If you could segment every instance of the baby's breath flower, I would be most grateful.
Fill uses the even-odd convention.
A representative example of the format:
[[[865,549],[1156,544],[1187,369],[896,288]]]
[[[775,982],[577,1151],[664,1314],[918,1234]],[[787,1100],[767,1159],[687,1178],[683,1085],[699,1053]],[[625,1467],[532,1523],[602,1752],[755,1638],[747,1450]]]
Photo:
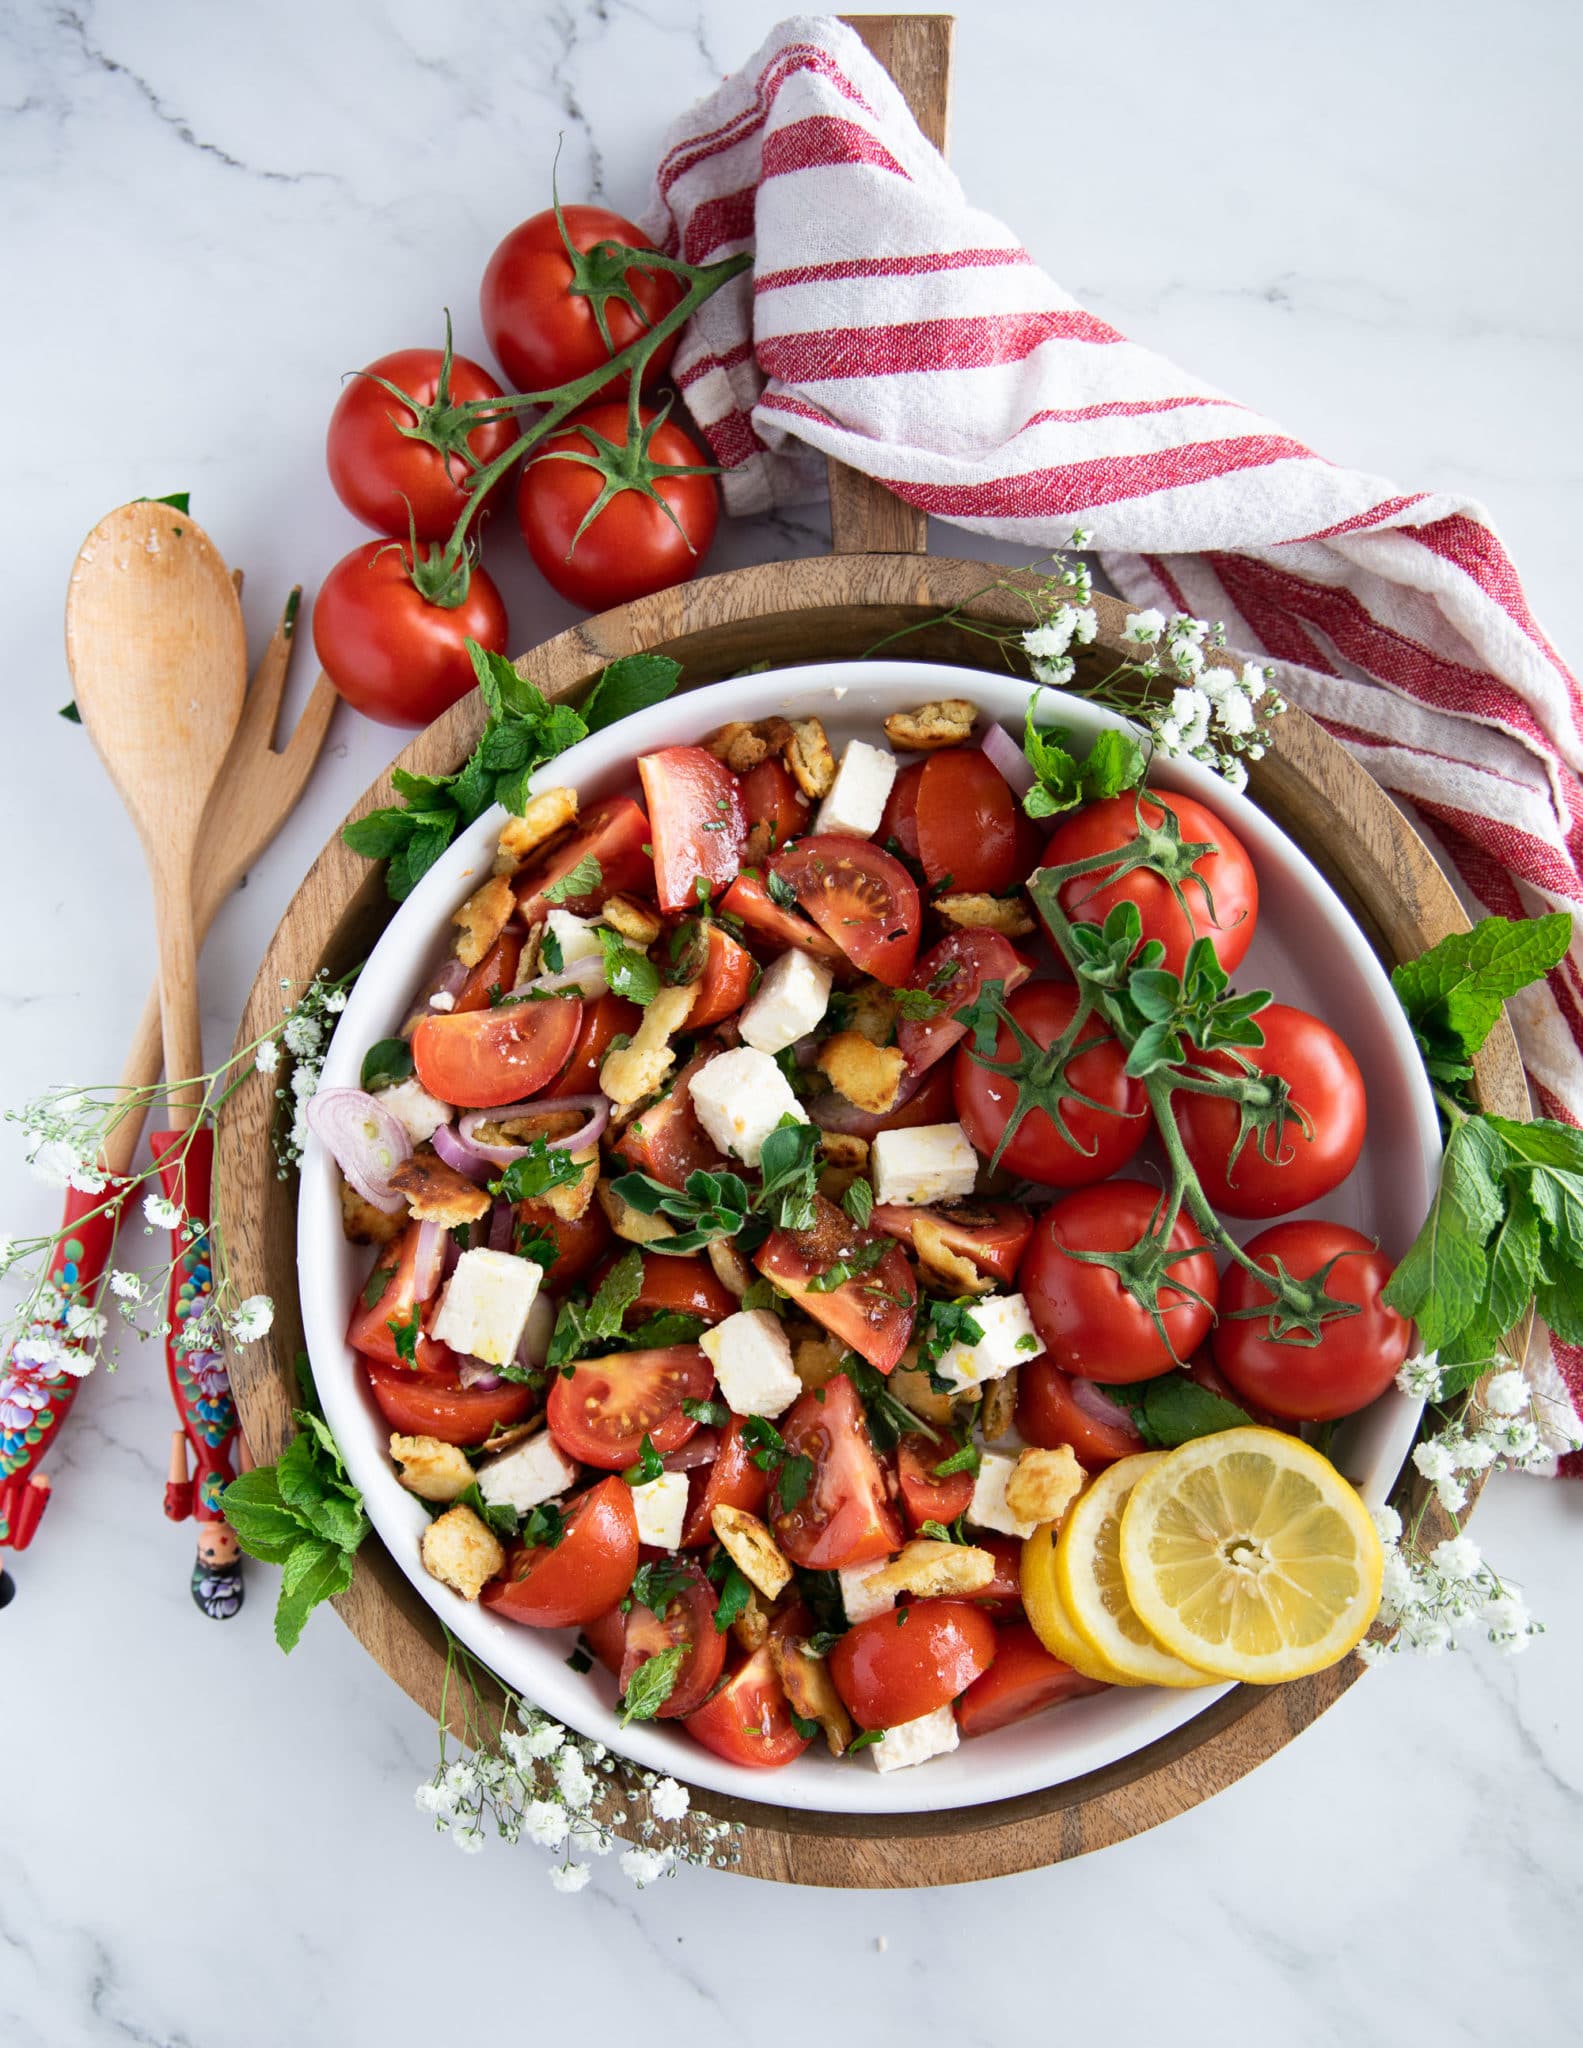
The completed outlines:
[[[1128,642],[1139,645],[1151,645],[1158,641],[1165,628],[1165,615],[1157,609],[1150,608],[1139,612],[1129,613],[1121,637]]]
[[[254,1055],[254,1064],[257,1071],[263,1074],[272,1074],[278,1069],[280,1050],[278,1045],[274,1039],[265,1039],[256,1047]]]
[[[452,1830],[452,1839],[458,1849],[466,1853],[477,1853],[484,1847],[485,1839],[483,1830],[474,1822]]]
[[[564,1807],[551,1800],[533,1800],[526,1808],[523,1817],[524,1831],[535,1844],[550,1850],[559,1849],[565,1842],[569,1827],[569,1818]]]
[[[1396,1384],[1402,1392],[1413,1398],[1432,1402],[1439,1398],[1442,1377],[1437,1352],[1416,1354],[1408,1359],[1396,1375]]]
[[[666,1776],[654,1784],[650,1793],[650,1807],[655,1819],[665,1822],[680,1821],[689,1810],[690,1798],[688,1790],[673,1778]]]
[[[639,1847],[627,1850],[620,1859],[620,1870],[640,1888],[669,1872],[672,1866],[672,1855],[668,1849]]]
[[[1457,1583],[1468,1583],[1477,1579],[1482,1569],[1482,1556],[1476,1544],[1467,1536],[1459,1535],[1439,1543],[1430,1555],[1435,1568],[1448,1580]]]
[[[1510,1367],[1491,1378],[1483,1390],[1483,1405],[1493,1415],[1507,1416],[1519,1414],[1530,1406],[1531,1395],[1526,1379],[1519,1368]]]
[[[153,1227],[173,1231],[180,1225],[184,1214],[179,1204],[162,1194],[150,1192],[144,1199],[143,1207],[148,1223]]]
[[[287,1051],[300,1059],[311,1058],[319,1049],[323,1040],[323,1029],[315,1018],[300,1010],[289,1016],[282,1030],[282,1038]]]
[[[551,1883],[557,1891],[568,1893],[580,1892],[590,1880],[591,1872],[587,1865],[567,1864],[560,1866],[552,1866],[549,1873]]]
[[[116,1269],[111,1272],[109,1284],[113,1294],[120,1299],[132,1302],[139,1302],[142,1298],[142,1284],[137,1273]]]
[[[229,1323],[230,1334],[237,1343],[245,1344],[257,1341],[267,1334],[274,1321],[274,1307],[270,1296],[260,1294],[247,1297],[233,1313]]]

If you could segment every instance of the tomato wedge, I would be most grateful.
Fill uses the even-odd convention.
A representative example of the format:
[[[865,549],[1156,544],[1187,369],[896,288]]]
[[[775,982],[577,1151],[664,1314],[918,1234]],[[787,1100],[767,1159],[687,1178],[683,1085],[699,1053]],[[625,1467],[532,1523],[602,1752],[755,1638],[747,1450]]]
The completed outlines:
[[[671,1187],[682,1188],[692,1170],[721,1171],[728,1164],[714,1147],[698,1119],[691,1100],[690,1081],[715,1048],[695,1055],[677,1074],[668,1092],[624,1129],[612,1149],[632,1166]]]
[[[665,979],[682,984],[697,983],[697,993],[686,1023],[689,1031],[699,1031],[736,1012],[748,997],[758,968],[750,952],[716,922],[690,918],[675,928],[664,944],[667,957]]]
[[[518,1001],[467,1013],[434,1013],[421,1018],[411,1040],[416,1074],[427,1091],[442,1101],[464,1108],[503,1106],[535,1096],[563,1069],[577,1042],[584,1005],[574,993],[541,1000]]]
[[[902,1081],[903,1099],[892,1111],[876,1114],[860,1110],[835,1091],[810,1099],[809,1116],[824,1129],[870,1140],[880,1131],[905,1129],[955,1120],[953,1072],[950,1062],[936,1062],[917,1082]]]
[[[928,756],[916,793],[916,823],[919,860],[931,885],[949,882],[953,890],[996,893],[1009,887],[1016,878],[1018,804],[1009,787],[990,759],[977,748],[949,748]]]
[[[772,875],[796,894],[798,905],[857,968],[893,988],[905,983],[915,962],[921,923],[918,889],[899,861],[869,841],[838,834],[813,834],[770,860]]]
[[[520,916],[528,927],[544,921],[552,905],[545,893],[590,856],[599,863],[600,880],[592,889],[558,900],[560,907],[584,916],[599,908],[612,893],[649,894],[653,885],[653,865],[644,848],[650,841],[649,821],[638,804],[625,795],[603,799],[584,812],[571,834],[533,862],[515,881]]]
[[[627,1594],[639,1561],[639,1537],[631,1487],[615,1476],[599,1481],[572,1504],[561,1541],[554,1547],[513,1547],[502,1576],[484,1586],[481,1605],[502,1617],[534,1627],[580,1627],[603,1615]]]
[[[736,877],[747,834],[747,818],[740,784],[730,770],[702,747],[672,747],[639,758],[638,768],[649,810],[658,901],[663,909],[674,913],[698,905],[700,879],[711,897]]]
[[[454,1002],[452,1015],[490,1008],[492,996],[511,991],[515,985],[525,934],[513,924],[506,927],[482,959],[470,971]]]
[[[697,1316],[713,1324],[738,1311],[739,1303],[721,1283],[707,1259],[699,1254],[665,1255],[645,1250],[641,1255],[642,1277],[638,1294],[625,1313],[626,1327],[634,1328],[653,1315],[676,1312]],[[596,1278],[601,1282],[606,1275],[602,1271]],[[624,1244],[622,1253],[632,1249]]]
[[[724,1669],[727,1636],[714,1627],[717,1597],[700,1570],[689,1569],[684,1584],[666,1606],[662,1617],[636,1599],[626,1619],[623,1649],[617,1680],[624,1694],[641,1664],[679,1645],[684,1652],[671,1693],[656,1711],[659,1718],[682,1718],[702,1706]]]
[[[974,1002],[987,982],[999,980],[1006,995],[1029,979],[1032,969],[1005,938],[989,931],[954,931],[923,955],[914,970],[913,985],[941,1001],[946,1006],[937,1016],[924,1020],[900,1021],[895,1039],[912,1073],[923,1073],[964,1037],[967,1029],[954,1014]]]
[[[972,1604],[982,1607],[995,1620],[1022,1618],[1023,1610],[1021,1579],[1022,1544],[1019,1539],[998,1533],[975,1530],[972,1535],[975,1546],[988,1552],[994,1563],[994,1575],[989,1583],[968,1597]]]
[[[584,1001],[582,1023],[567,1063],[542,1092],[552,1098],[593,1093],[598,1089],[600,1068],[615,1036],[636,1033],[643,1015],[638,1005],[610,991]]]
[[[781,1423],[781,1433],[790,1454],[812,1460],[813,1475],[800,1501],[774,1515],[774,1530],[788,1558],[807,1569],[837,1569],[885,1557],[902,1545],[901,1527],[889,1500],[884,1473],[871,1444],[862,1405],[849,1376],[839,1373],[821,1388],[804,1392]]]
[[[769,1487],[769,1476],[754,1463],[741,1418],[733,1415],[720,1439],[714,1462],[698,1469],[691,1475],[689,1505],[682,1537],[682,1547],[690,1548],[713,1541],[712,1514],[716,1506],[738,1507],[754,1514],[762,1514]]]
[[[736,919],[750,932],[780,952],[792,946],[832,966],[847,966],[847,957],[837,944],[801,913],[778,906],[770,896],[764,883],[754,874],[740,874],[720,900],[719,915]]]
[[[732,1763],[749,1768],[776,1768],[791,1762],[807,1748],[812,1738],[799,1734],[791,1719],[790,1709],[766,1643],[726,1678],[721,1686],[705,1704],[687,1716],[682,1725],[699,1744]]]
[[[921,860],[917,818],[918,796],[926,762],[919,760],[900,770],[892,786],[875,838],[883,849],[891,852],[897,846],[906,858],[915,862]]]
[[[968,1202],[939,1207],[876,1205],[871,1216],[871,1226],[914,1248],[916,1244],[916,1229],[920,1220],[932,1225],[944,1247],[971,1262],[981,1273],[1009,1282],[1033,1231],[1033,1217],[1016,1203],[996,1201]]]
[[[660,1454],[679,1448],[699,1426],[679,1406],[684,1399],[706,1400],[713,1385],[713,1373],[706,1354],[695,1344],[648,1350],[636,1350],[577,1362],[569,1378],[564,1372],[554,1378],[546,1405],[549,1430],[567,1455],[604,1470],[619,1471],[639,1460],[645,1434]]]
[[[420,1373],[367,1360],[365,1366],[371,1393],[387,1424],[400,1433],[431,1436],[449,1444],[471,1446],[482,1445],[496,1426],[504,1427],[523,1419],[533,1408],[533,1391],[524,1385],[505,1383],[493,1388],[462,1386],[456,1366]]]
[[[567,1294],[583,1280],[601,1260],[614,1237],[602,1207],[594,1201],[579,1219],[570,1222],[558,1216],[547,1202],[532,1200],[515,1204],[516,1231],[519,1242],[536,1235],[550,1238],[556,1252],[543,1283],[545,1291],[558,1297]]]
[[[974,1490],[974,1475],[963,1470],[937,1478],[933,1466],[949,1458],[953,1446],[947,1436],[935,1443],[919,1435],[903,1436],[897,1448],[897,1468],[903,1509],[915,1535],[928,1520],[946,1527],[969,1508]]]
[[[952,1701],[994,1663],[997,1630],[983,1609],[961,1600],[926,1598],[872,1617],[848,1630],[830,1651],[829,1667],[837,1689],[856,1722],[864,1729],[886,1729],[922,1716]]]
[[[771,755],[741,778],[742,797],[750,828],[766,826],[769,850],[780,849],[805,830],[812,807],[783,761]]]
[[[755,1265],[783,1291],[797,1298],[803,1310],[884,1374],[892,1371],[912,1337],[916,1304],[912,1273],[904,1254],[881,1233],[859,1228],[836,1205],[817,1197],[815,1224],[804,1231],[773,1230],[755,1255]],[[833,1287],[823,1286],[838,1263],[854,1268],[850,1276]]]
[[[1012,1622],[996,1630],[994,1661],[956,1701],[955,1713],[963,1739],[985,1735],[1067,1701],[1108,1690],[1104,1682],[1085,1677],[1047,1651],[1028,1622]]]
[[[402,1363],[389,1323],[409,1324],[415,1307],[417,1250],[423,1225],[413,1221],[393,1249],[383,1249],[356,1302],[347,1333],[347,1343],[365,1357],[393,1366]],[[444,1371],[451,1366],[453,1356],[448,1347],[419,1333],[416,1346],[416,1361],[419,1371]],[[378,1285],[371,1304],[367,1296]]]
[[[1019,1373],[1016,1422],[1019,1432],[1035,1447],[1055,1449],[1068,1444],[1084,1468],[1091,1473],[1146,1448],[1128,1412],[1042,1355],[1026,1362]]]

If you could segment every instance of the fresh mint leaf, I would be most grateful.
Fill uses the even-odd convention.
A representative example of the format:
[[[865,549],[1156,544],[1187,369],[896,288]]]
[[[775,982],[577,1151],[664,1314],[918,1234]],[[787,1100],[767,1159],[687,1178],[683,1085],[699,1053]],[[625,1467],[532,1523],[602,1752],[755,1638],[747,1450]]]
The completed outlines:
[[[656,1241],[647,1248],[653,1253],[677,1255],[695,1251],[715,1239],[739,1236],[751,1221],[752,1201],[746,1184],[734,1173],[716,1174],[695,1169],[680,1191],[639,1172],[625,1174],[612,1183],[616,1196],[643,1214],[661,1216],[680,1226],[674,1235]]]
[[[569,870],[543,892],[546,901],[558,906],[591,895],[601,887],[604,878],[602,864],[593,853],[585,855]]]
[[[766,1276],[757,1276],[749,1285],[741,1297],[741,1311],[766,1310],[779,1315],[784,1315],[787,1307],[787,1300]]]
[[[659,969],[645,955],[634,948],[616,931],[601,925],[595,930],[602,952],[606,980],[612,993],[646,1008],[660,990]]]
[[[455,1506],[467,1507],[481,1519],[502,1542],[514,1541],[521,1533],[521,1517],[519,1512],[507,1503],[489,1503],[484,1499],[479,1483],[475,1480],[450,1502],[436,1502],[430,1504],[436,1516]]]
[[[550,1369],[560,1368],[586,1353],[610,1346],[620,1341],[624,1316],[641,1291],[643,1274],[641,1251],[633,1247],[610,1269],[591,1301],[581,1302],[569,1296],[561,1305],[546,1359]]]
[[[1169,1449],[1192,1440],[1227,1429],[1249,1425],[1253,1419],[1239,1406],[1192,1381],[1184,1372],[1176,1371],[1145,1381],[1118,1386],[1102,1385],[1098,1391],[1130,1412],[1141,1436],[1148,1447]]]
[[[285,1562],[274,1624],[275,1639],[281,1650],[288,1653],[296,1646],[307,1618],[315,1606],[349,1589],[354,1573],[354,1555],[332,1543],[309,1537],[295,1548]]]
[[[679,1345],[696,1343],[708,1324],[704,1318],[686,1311],[660,1311],[646,1319],[626,1333],[626,1341],[632,1350],[671,1348]]]
[[[941,1014],[948,1006],[944,998],[919,989],[899,988],[891,992],[898,1016],[907,1021],[929,1021]]]
[[[421,1323],[418,1311],[415,1307],[405,1319],[390,1318],[385,1326],[391,1332],[398,1360],[406,1365],[415,1367],[417,1360],[416,1350],[418,1338],[421,1332]]]
[[[972,1346],[982,1342],[985,1334],[981,1324],[973,1317],[971,1297],[948,1301],[931,1298],[917,1332],[919,1367],[930,1371],[955,1343]]]
[[[883,1740],[886,1731],[882,1729],[870,1729],[857,1732],[847,1744],[844,1752],[845,1756],[851,1756]]]
[[[537,1200],[556,1188],[577,1183],[585,1169],[574,1161],[570,1151],[563,1147],[552,1149],[541,1133],[533,1138],[524,1156],[509,1163],[489,1186],[491,1193],[513,1202]]]
[[[671,696],[682,674],[681,664],[668,657],[654,654],[636,654],[619,658],[607,666],[584,701],[580,712],[589,732],[597,731]]]
[[[961,1472],[978,1473],[981,1461],[981,1453],[976,1445],[970,1439],[950,1456],[935,1464],[933,1468],[934,1477],[945,1478]]]
[[[711,1400],[698,1400],[684,1397],[681,1405],[684,1415],[702,1425],[724,1427],[729,1423],[731,1412],[725,1403]]]
[[[743,1422],[743,1437],[752,1447],[750,1454],[753,1464],[772,1477],[780,1513],[790,1513],[802,1502],[812,1481],[813,1465],[811,1458],[792,1452],[773,1423],[763,1416],[749,1416]]]
[[[654,1718],[674,1690],[682,1661],[687,1652],[687,1645],[676,1644],[644,1660],[634,1672],[620,1704],[620,1725],[624,1727],[633,1721]]]
[[[761,1188],[755,1207],[777,1227],[788,1230],[810,1229],[815,1219],[820,1132],[817,1126],[786,1114],[763,1141],[760,1160]]]
[[[1432,1076],[1455,1086],[1468,1080],[1472,1063],[1508,999],[1550,971],[1564,955],[1571,938],[1571,916],[1558,912],[1525,921],[1488,916],[1466,932],[1453,934],[1413,960],[1392,969],[1392,985],[1409,1018]]]
[[[893,1450],[903,1435],[919,1434],[937,1443],[939,1434],[935,1427],[907,1406],[891,1389],[887,1378],[855,1353],[848,1353],[840,1369],[851,1381],[862,1403],[870,1435],[876,1448],[883,1454]]]
[[[521,1538],[526,1547],[553,1549],[558,1547],[567,1533],[567,1519],[555,1503],[545,1503],[532,1509],[522,1521]]]
[[[871,1271],[881,1263],[892,1246],[892,1239],[881,1237],[856,1246],[820,1273],[809,1277],[806,1282],[807,1291],[814,1293],[832,1293],[851,1280]]]
[[[841,1199],[841,1206],[850,1219],[860,1228],[868,1228],[874,1206],[874,1190],[867,1178],[859,1177],[850,1182]]]
[[[629,1611],[633,1605],[641,1605],[649,1609],[656,1617],[663,1618],[670,1605],[692,1580],[690,1568],[668,1557],[641,1564],[635,1573],[623,1611]]]
[[[728,1560],[729,1567],[720,1586],[714,1620],[716,1632],[724,1633],[749,1605],[752,1590],[749,1582],[736,1563]]]
[[[1469,1117],[1454,1126],[1447,1142],[1436,1192],[1422,1229],[1382,1292],[1385,1302],[1416,1322],[1421,1343],[1426,1351],[1447,1348],[1473,1320],[1486,1293],[1489,1265],[1485,1245],[1504,1214],[1503,1177],[1508,1155],[1502,1135],[1484,1118]]]
[[[266,1465],[244,1473],[224,1489],[222,1504],[225,1517],[245,1553],[265,1563],[283,1565],[306,1531],[300,1514],[282,1500],[275,1467]]]
[[[1030,695],[1025,717],[1024,754],[1037,779],[1024,798],[1024,811],[1033,819],[1057,815],[1088,801],[1115,796],[1141,782],[1147,763],[1139,741],[1127,730],[1107,728],[1097,735],[1086,757],[1080,758],[1070,751],[1073,734],[1059,726],[1041,727],[1037,721],[1038,695]]]
[[[799,901],[795,888],[776,871],[770,869],[765,878],[766,891],[771,901],[780,908],[795,911],[799,906]]]
[[[365,1093],[401,1083],[411,1077],[414,1071],[413,1057],[409,1042],[398,1038],[389,1038],[378,1042],[365,1053],[359,1082]]]
[[[664,1472],[664,1465],[648,1434],[642,1436],[639,1459],[632,1465],[624,1469],[622,1476],[631,1487],[649,1483],[660,1478]]]

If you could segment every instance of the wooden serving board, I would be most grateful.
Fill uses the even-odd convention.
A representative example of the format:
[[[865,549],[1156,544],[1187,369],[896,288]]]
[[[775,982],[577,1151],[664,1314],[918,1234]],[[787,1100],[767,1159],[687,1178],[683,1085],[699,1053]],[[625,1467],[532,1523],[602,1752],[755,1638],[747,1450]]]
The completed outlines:
[[[699,1793],[697,1806],[741,1825],[739,1870],[748,1875],[804,1884],[882,1888],[962,1882],[1048,1864],[1123,1840],[1180,1813],[1239,1778],[1302,1731],[1362,1673],[1351,1659],[1319,1676],[1270,1689],[1239,1687],[1168,1737],[1118,1763],[1046,1792],[971,1810],[884,1817],[817,1814]],[[524,655],[517,664],[550,698],[574,697],[616,656],[652,649],[682,661],[688,686],[719,680],[760,662],[774,666],[859,656],[887,635],[959,606],[975,621],[1025,619],[1003,572],[982,563],[926,556],[924,519],[865,477],[832,474],[833,557],[754,567],[697,581],[588,620]],[[1320,866],[1388,966],[1468,926],[1454,893],[1422,841],[1366,772],[1302,712],[1291,710],[1276,722],[1271,750],[1253,769],[1249,794]],[[220,1125],[215,1210],[239,1293],[267,1292],[277,1304],[273,1332],[232,1361],[233,1385],[253,1456],[273,1460],[293,1434],[294,1358],[303,1341],[296,1292],[295,1185],[276,1178],[270,1139],[273,1092],[264,1083],[240,1090]],[[339,975],[366,956],[392,913],[381,872],[347,850],[336,833],[298,889],[261,966],[238,1031],[243,1046],[279,1022],[282,984],[304,985],[321,967]],[[446,1654],[440,1624],[375,1537],[368,1540],[339,1612],[367,1650],[427,1714],[440,1713]],[[860,17],[855,24],[904,87],[926,133],[943,144],[951,29],[949,17]],[[412,773],[452,773],[471,752],[483,720],[471,696],[420,734],[398,759]],[[1504,1017],[1477,1060],[1477,1089],[1483,1106],[1515,1118],[1530,1113],[1516,1042]],[[992,642],[932,625],[890,651],[969,668],[1000,666]],[[1121,659],[1125,606],[1101,596],[1093,661]],[[389,800],[383,775],[350,814],[354,818]]]

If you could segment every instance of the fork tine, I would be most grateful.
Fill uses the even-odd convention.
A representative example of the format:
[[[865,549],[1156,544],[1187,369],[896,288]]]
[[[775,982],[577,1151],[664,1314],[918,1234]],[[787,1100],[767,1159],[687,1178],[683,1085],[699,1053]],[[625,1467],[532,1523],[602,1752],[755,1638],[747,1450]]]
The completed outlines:
[[[322,748],[338,694],[327,676],[321,672],[316,681],[289,740],[278,756],[280,760],[301,764],[303,779]]]
[[[259,740],[273,751],[274,731],[289,669],[302,586],[295,586],[288,594],[272,636],[255,670],[249,693],[250,724],[256,719]]]

